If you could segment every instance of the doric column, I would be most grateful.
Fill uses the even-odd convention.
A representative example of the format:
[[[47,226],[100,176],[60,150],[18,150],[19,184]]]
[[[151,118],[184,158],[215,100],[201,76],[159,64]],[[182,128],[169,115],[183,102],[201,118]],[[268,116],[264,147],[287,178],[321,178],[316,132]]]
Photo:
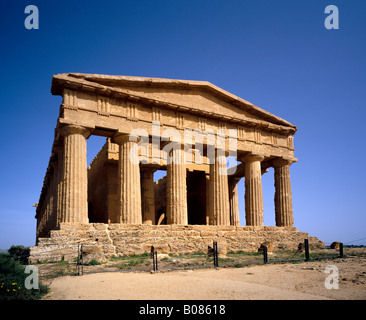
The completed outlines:
[[[156,225],[155,218],[155,210],[154,187],[154,169],[148,168],[141,168],[141,191],[142,213],[142,220],[143,224],[151,224]]]
[[[229,191],[230,211],[230,225],[239,226],[240,224],[239,211],[238,192],[237,185],[240,180],[240,178],[236,177],[234,178],[230,178],[229,181]]]
[[[52,204],[51,203],[51,194],[52,176],[52,172],[51,174],[52,169],[50,168],[48,168],[46,174],[47,181],[46,188],[46,207],[45,214],[44,218],[45,218],[44,222],[45,228],[45,235],[47,235],[50,229],[51,223]]]
[[[118,177],[118,194],[119,210],[114,218],[111,222],[129,224],[142,224],[141,201],[140,172],[139,165],[139,160],[137,151],[134,147],[137,143],[130,140],[130,136],[127,134],[118,134],[113,137],[113,142],[119,145]]]
[[[265,157],[258,155],[252,155],[247,156],[243,159],[245,163],[245,207],[246,225],[251,226],[263,226],[263,197],[261,177],[261,162]]]
[[[280,158],[273,161],[274,173],[275,197],[274,196],[275,208],[275,214],[276,226],[292,226],[294,221],[293,216],[292,196],[290,174],[290,166],[292,161]]]
[[[50,230],[54,230],[56,228],[57,222],[57,188],[58,170],[57,164],[54,158],[53,157],[51,163],[50,161],[50,165],[52,168],[51,179],[50,186],[49,186],[51,194],[50,199],[50,208],[51,212],[50,221]]]
[[[56,211],[56,228],[59,228],[59,225],[61,221],[62,203],[63,196],[62,193],[63,187],[62,189],[63,181],[63,171],[64,163],[63,165],[64,157],[64,147],[61,145],[59,145],[54,148],[54,150],[57,155],[57,179],[56,192],[57,196]]]
[[[176,146],[169,151],[169,154],[167,166],[167,224],[175,224],[188,225],[187,193],[186,170],[184,152],[183,145],[182,147],[179,142],[179,146]]]
[[[205,178],[206,182],[206,225],[209,225],[211,220],[211,215],[212,211],[211,206],[212,201],[211,200],[211,186],[210,175],[208,174],[207,173]]]
[[[63,175],[62,181],[63,187],[61,209],[61,222],[82,223],[88,223],[87,185],[87,149],[86,139],[90,134],[89,130],[83,127],[74,125],[67,125],[61,129],[61,133],[64,137],[64,144]]]
[[[225,155],[225,151],[220,149],[216,149],[214,163],[210,163],[210,186],[209,190],[210,194],[210,200],[211,204],[210,207],[211,212],[210,217],[210,225],[230,225],[230,206],[229,199],[228,180],[226,159]]]

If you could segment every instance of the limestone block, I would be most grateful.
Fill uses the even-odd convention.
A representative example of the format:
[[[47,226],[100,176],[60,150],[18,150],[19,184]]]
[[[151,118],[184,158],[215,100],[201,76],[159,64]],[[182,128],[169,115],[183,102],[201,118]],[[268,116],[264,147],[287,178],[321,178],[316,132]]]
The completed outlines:
[[[102,253],[93,253],[88,255],[84,257],[83,258],[83,263],[85,264],[89,264],[92,262],[90,261],[95,261],[99,263],[105,263],[107,260],[104,254]]]
[[[102,263],[106,262],[106,258],[103,251],[101,247],[96,245],[85,245],[87,246],[83,246],[83,263],[88,264],[93,260],[98,261],[96,262]]]
[[[310,249],[311,248],[325,248],[325,244],[324,242],[319,240],[318,238],[310,236],[309,238],[308,236],[309,242]]]
[[[200,234],[201,237],[217,237],[218,233],[217,235],[217,231],[201,231]]]
[[[263,243],[261,243],[261,244],[259,248],[258,247],[258,252],[259,252],[263,253],[264,249],[264,247],[267,247],[267,252],[273,252],[274,250],[274,243],[267,241]]]
[[[233,231],[237,229],[235,228],[237,227],[233,226],[228,225],[230,226],[219,225],[218,227],[217,225],[217,230],[220,231]]]
[[[94,224],[85,223],[81,223],[65,222],[61,222],[60,225],[60,230],[70,230],[81,231],[93,230],[95,229],[93,225]]]
[[[153,250],[158,252],[158,254],[169,254],[171,251],[170,246],[167,244],[154,244],[153,246]]]
[[[107,228],[107,225],[103,223],[93,223],[93,228],[94,226],[95,230],[105,230],[106,232]]]
[[[53,230],[50,238],[38,238],[38,245],[31,250],[31,255],[34,261],[42,260],[49,261],[63,258],[76,257],[78,244],[83,244],[85,248],[101,248],[94,253],[106,255],[104,256],[141,254],[149,251],[152,245],[163,254],[172,253],[187,253],[199,251],[207,252],[208,246],[212,246],[213,241],[217,241],[220,248],[229,251],[240,251],[257,252],[259,247],[265,242],[273,243],[274,250],[285,249],[297,250],[298,243],[303,243],[304,239],[308,238],[310,247],[315,246],[324,247],[324,243],[315,237],[308,237],[307,233],[297,231],[294,227],[271,227],[255,226],[247,227],[199,225],[191,226],[180,225],[176,226],[136,225],[123,225],[81,224],[81,230],[75,229],[75,225],[64,227],[60,230]],[[58,259],[50,253],[54,250],[59,254]]]

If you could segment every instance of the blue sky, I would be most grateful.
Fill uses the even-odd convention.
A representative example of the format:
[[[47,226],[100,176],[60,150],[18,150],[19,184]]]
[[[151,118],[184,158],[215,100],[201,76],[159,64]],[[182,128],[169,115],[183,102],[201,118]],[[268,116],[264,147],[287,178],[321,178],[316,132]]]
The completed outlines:
[[[365,162],[366,52],[366,0],[318,0],[298,1],[292,0],[260,1],[256,0],[222,1],[209,0],[155,1],[43,1],[2,0],[0,4],[0,61],[1,65],[0,90],[0,147],[0,248],[9,248],[12,244],[34,245],[36,224],[34,203],[38,201],[50,153],[61,98],[50,94],[52,74],[74,72],[153,77],[208,81],[296,125],[299,129],[295,136],[295,156],[300,160],[291,166],[295,227],[326,242],[339,241],[346,243],[366,237],[365,192],[366,175],[363,166]],[[274,225],[274,203],[273,170],[263,176],[265,225]],[[331,3],[339,8],[340,30],[326,30],[324,8]],[[24,27],[25,7],[31,4],[39,8],[39,30],[28,30]],[[92,137],[88,143],[88,160],[92,159],[103,142],[99,137]],[[244,224],[244,179],[239,184],[241,220]]]

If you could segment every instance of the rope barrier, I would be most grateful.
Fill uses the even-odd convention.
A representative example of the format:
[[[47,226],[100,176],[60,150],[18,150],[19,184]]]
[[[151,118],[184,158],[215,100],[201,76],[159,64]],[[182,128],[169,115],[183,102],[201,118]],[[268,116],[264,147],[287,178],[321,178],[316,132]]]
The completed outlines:
[[[116,256],[125,262],[137,258],[141,259],[138,263],[145,263],[151,259],[155,269],[149,268],[135,268],[132,266],[126,265],[124,269],[112,270],[106,270],[96,265],[85,264],[84,261],[86,251],[82,244],[80,244],[61,249],[50,250],[32,253],[33,258],[40,257],[45,254],[47,259],[54,259],[72,255],[79,260],[74,262],[77,267],[77,272],[40,275],[42,277],[52,277],[66,275],[79,275],[93,273],[113,272],[165,270],[170,269],[188,269],[199,268],[220,267],[236,265],[243,265],[263,263],[262,253],[258,253],[258,260],[253,259],[253,252],[244,252],[248,248],[239,246],[227,253],[225,258],[219,256],[220,250],[227,249],[229,245],[228,243],[219,243],[215,242],[211,243],[197,244],[183,248],[177,248],[170,252],[167,260],[160,259],[159,264],[163,264],[157,268],[158,255],[159,246],[155,249],[153,258],[148,251],[141,254],[131,254],[133,250],[117,250],[121,256]],[[264,263],[303,261],[330,259],[340,258],[339,254],[322,256],[321,249],[316,249],[315,253],[319,253],[319,257],[309,257],[309,249],[306,258],[295,258],[296,255],[304,252],[303,248],[299,248],[295,253],[291,252],[287,255],[287,258],[281,258],[281,252],[275,254],[273,259],[264,258]],[[357,256],[362,256],[366,248],[365,246],[361,252],[350,252],[346,255]],[[205,258],[202,264],[188,265],[193,261]],[[70,250],[73,252],[59,253],[60,250]],[[15,258],[28,257],[31,255],[20,255]],[[84,264],[88,266],[88,270],[84,272],[83,268]],[[188,260],[187,265],[179,259],[184,259]],[[73,262],[68,261],[67,267],[72,266]],[[365,237],[351,242],[360,241],[366,239]],[[179,262],[183,265],[168,265]],[[229,261],[225,262],[225,259],[235,259],[235,261]],[[178,260],[173,261],[175,255]],[[189,250],[197,250],[193,252],[189,252]],[[288,250],[282,251],[287,252]]]
[[[366,238],[365,236],[364,238],[363,238],[356,240],[351,241],[346,243],[343,243],[347,245],[352,243],[362,241],[360,240],[365,240]]]

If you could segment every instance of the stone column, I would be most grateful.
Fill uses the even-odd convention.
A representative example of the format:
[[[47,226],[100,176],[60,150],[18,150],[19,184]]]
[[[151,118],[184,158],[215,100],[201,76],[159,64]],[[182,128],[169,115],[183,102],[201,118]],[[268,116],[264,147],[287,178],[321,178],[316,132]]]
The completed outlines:
[[[206,180],[206,225],[210,225],[210,220],[212,211],[211,206],[211,188],[210,175],[208,174],[207,173],[205,178]]]
[[[237,177],[229,179],[229,191],[230,211],[230,225],[239,226],[240,226],[239,210],[238,193],[237,185],[240,180],[240,178]]]
[[[167,168],[167,224],[173,224],[188,225],[187,193],[186,170],[184,152],[183,146],[179,145],[180,147],[176,146],[170,150],[168,159]]]
[[[50,201],[50,208],[51,212],[50,221],[50,230],[54,230],[56,228],[57,222],[57,187],[58,171],[57,164],[54,157],[50,163],[51,168],[52,166],[52,175],[51,179],[50,186],[49,186],[51,194]]]
[[[154,186],[154,169],[148,168],[141,168],[141,191],[142,213],[142,224],[151,224],[156,225],[155,218],[155,209]]]
[[[274,196],[275,208],[275,215],[276,225],[281,227],[286,226],[292,226],[294,221],[293,216],[292,195],[290,175],[290,166],[292,161],[287,160],[283,159],[276,159],[273,161],[274,173],[275,197]]]
[[[139,159],[137,149],[133,148],[136,142],[130,140],[130,136],[127,134],[118,134],[113,137],[113,142],[119,145],[118,177],[119,184],[118,187],[118,195],[119,211],[112,222],[128,224],[142,224],[141,199],[140,174],[139,163]]]
[[[248,155],[243,159],[245,163],[245,207],[246,225],[251,226],[263,226],[263,197],[261,177],[261,162],[264,158],[263,156],[255,155]]]
[[[46,174],[47,181],[46,188],[46,203],[44,219],[44,232],[47,236],[50,229],[51,221],[51,211],[52,207],[51,202],[51,191],[52,179],[52,175],[51,173],[52,169],[50,168],[48,168]]]
[[[224,150],[216,149],[215,158],[214,163],[210,163],[210,201],[211,203],[210,208],[211,212],[210,217],[210,225],[230,225],[230,207],[229,198],[228,179],[225,152]]]
[[[62,181],[63,187],[61,209],[61,222],[80,223],[88,223],[87,183],[87,148],[86,139],[90,134],[89,130],[83,127],[74,125],[67,125],[61,129],[61,133],[64,137],[64,144],[63,175]]]
[[[62,189],[63,183],[63,169],[64,163],[63,165],[64,157],[64,147],[61,145],[59,145],[54,148],[57,155],[57,182],[56,191],[57,195],[56,212],[56,228],[59,228],[59,225],[61,221],[62,211],[62,202],[63,196],[62,192],[63,188]]]

